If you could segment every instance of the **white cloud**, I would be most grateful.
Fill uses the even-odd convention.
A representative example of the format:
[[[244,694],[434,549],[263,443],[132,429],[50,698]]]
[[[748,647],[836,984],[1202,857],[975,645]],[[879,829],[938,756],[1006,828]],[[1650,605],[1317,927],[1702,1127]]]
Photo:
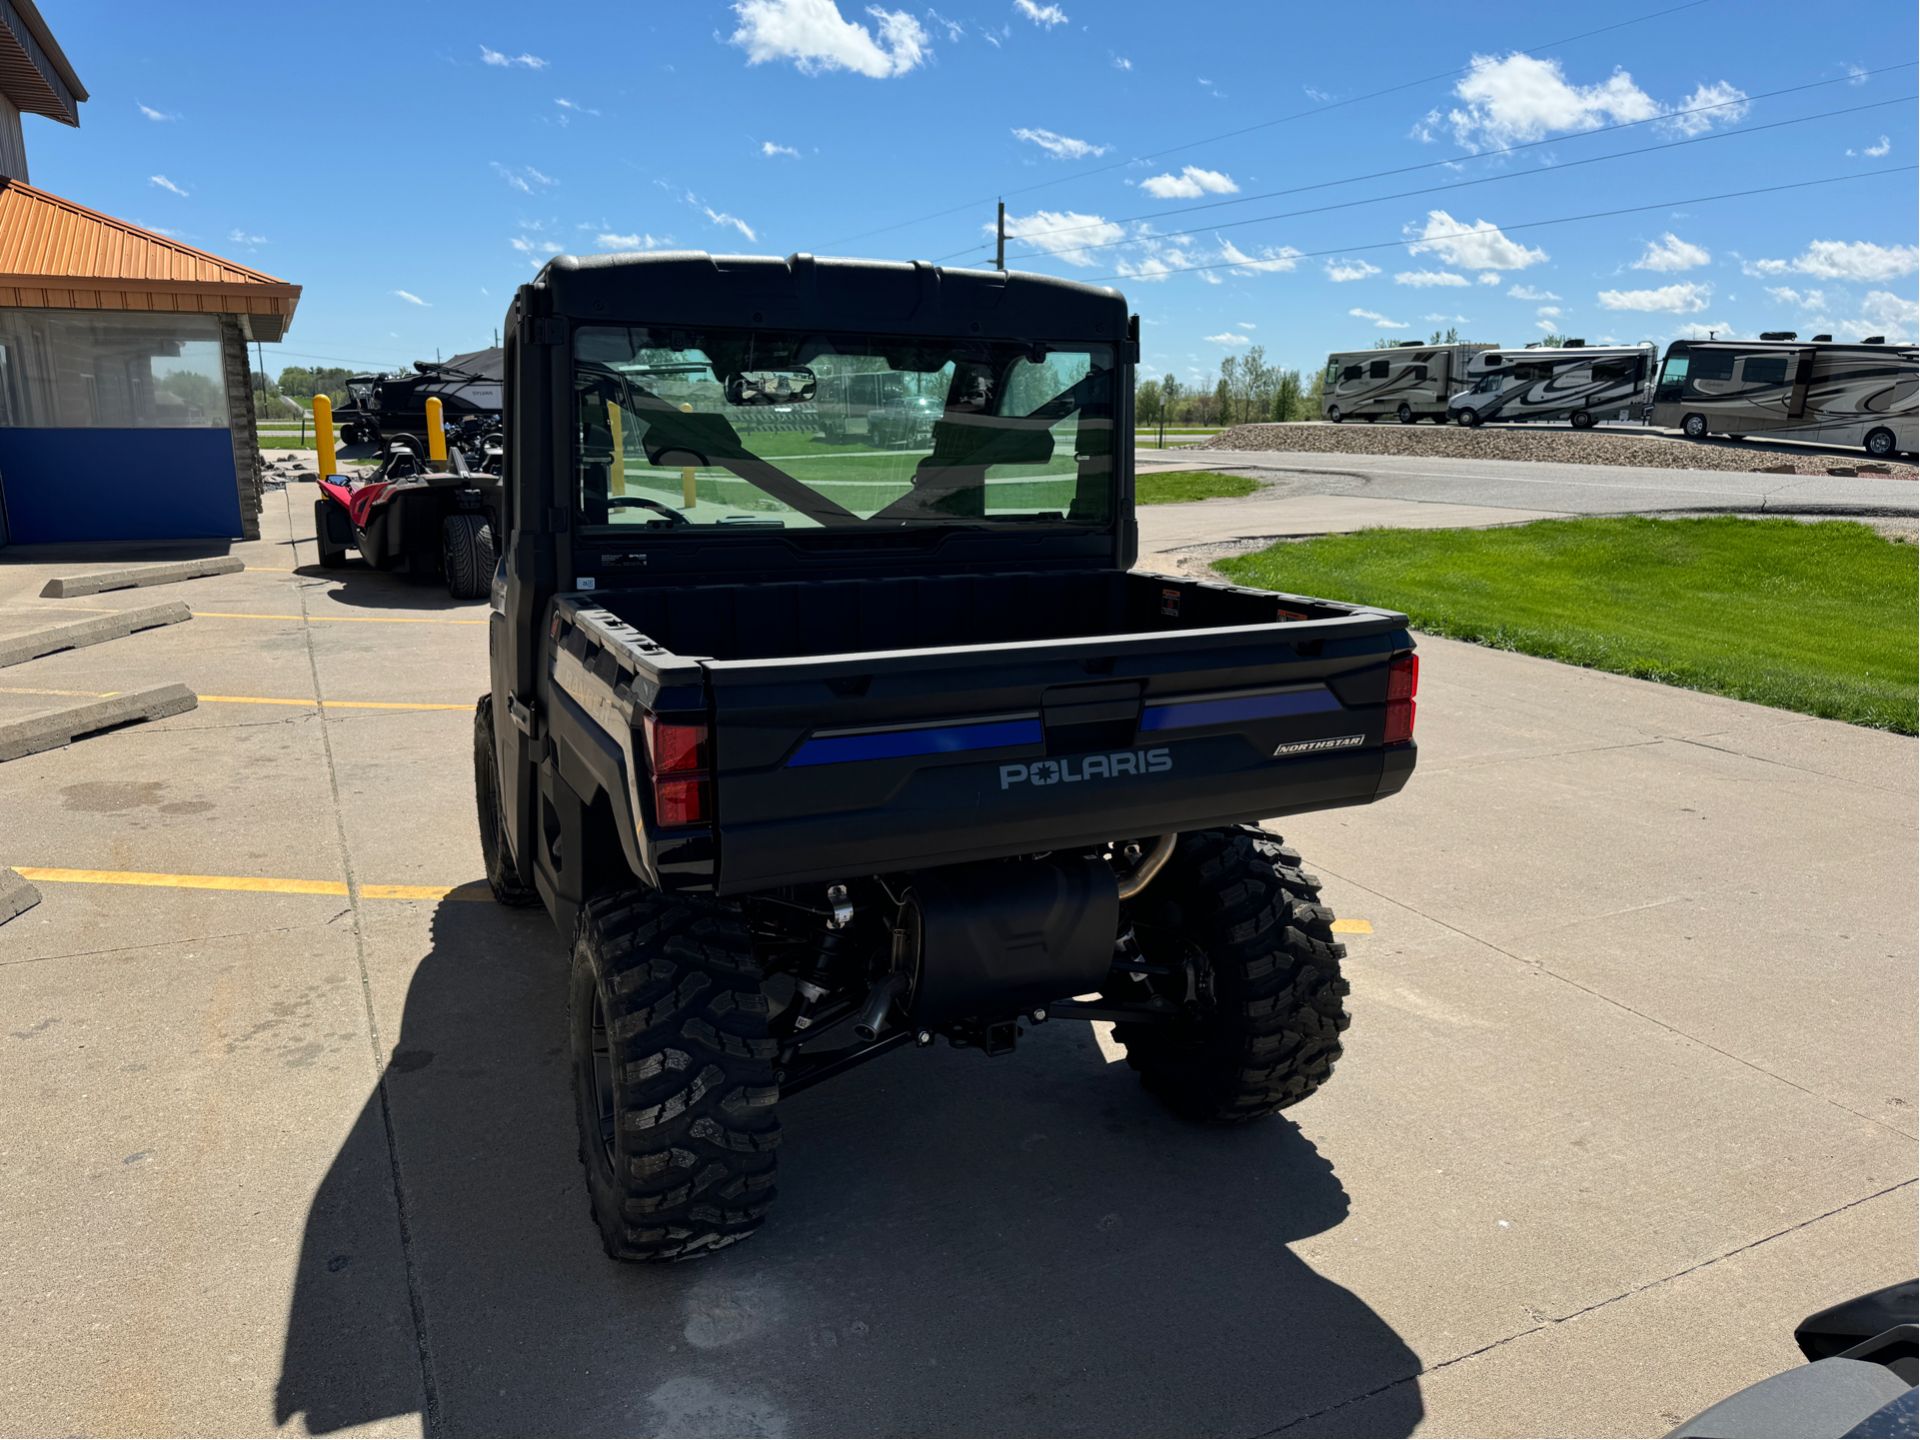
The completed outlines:
[[[534,241],[523,235],[509,237],[509,246],[516,251],[525,254],[545,254],[549,255],[563,253],[564,247],[551,241]]]
[[[1478,282],[1483,285],[1491,285],[1496,286],[1503,283],[1503,277],[1496,271],[1484,271],[1477,276]]]
[[[966,28],[963,22],[950,19],[929,6],[926,13],[928,19],[935,27],[945,30],[949,43],[959,43],[965,38]]]
[[[723,228],[730,227],[735,229],[750,242],[758,243],[756,231],[744,220],[701,203],[699,207],[712,224]]]
[[[1237,328],[1250,332],[1258,328],[1256,322],[1246,322],[1236,322]]]
[[[512,188],[522,193],[531,194],[537,189],[553,188],[559,181],[531,166],[523,166],[516,169],[491,161],[490,166],[497,175]]]
[[[1067,136],[1042,128],[1018,127],[1010,132],[1018,139],[1035,145],[1058,159],[1075,160],[1104,155],[1110,147]]]
[[[887,78],[908,73],[928,59],[932,43],[923,26],[906,11],[888,11],[877,5],[867,7],[874,28],[844,18],[834,0],[737,0],[732,9],[739,23],[727,41],[745,51],[749,65],[788,60],[804,75],[844,70],[872,78]]]
[[[557,97],[554,102],[557,107],[576,114],[582,114],[592,116],[597,116],[601,114],[600,110],[586,106],[565,97]]]
[[[425,308],[431,308],[429,303],[417,295],[404,289],[394,289],[391,294],[409,304]]]
[[[1230,241],[1222,239],[1219,259],[1233,264],[1235,274],[1290,272],[1296,268],[1302,252],[1291,246],[1262,246],[1257,257],[1241,251]]]
[[[1777,303],[1809,310],[1824,310],[1829,306],[1829,300],[1825,292],[1819,289],[1797,290],[1791,287],[1770,287],[1765,287],[1766,294]]]
[[[1024,217],[1009,215],[1006,222],[1008,237],[1026,242],[1073,265],[1084,267],[1093,265],[1096,259],[1083,248],[1090,245],[1105,246],[1123,240],[1127,233],[1121,225],[1092,214],[1040,210]],[[994,225],[988,222],[981,227],[990,236],[994,231]]]
[[[1664,272],[1681,271],[1706,265],[1711,261],[1711,254],[1704,248],[1681,239],[1670,230],[1657,240],[1648,242],[1643,256],[1632,263],[1632,268]]]
[[[1470,283],[1464,275],[1448,271],[1420,270],[1397,272],[1394,276],[1394,283],[1418,288],[1441,287],[1465,287]]]
[[[1699,84],[1693,93],[1679,102],[1676,111],[1693,113],[1675,113],[1661,120],[1655,128],[1688,137],[1704,134],[1718,124],[1732,124],[1744,116],[1751,108],[1746,92],[1724,81]]]
[[[1584,86],[1568,81],[1559,62],[1515,52],[1503,58],[1474,54],[1468,73],[1455,85],[1454,94],[1463,104],[1450,110],[1446,118],[1458,143],[1467,148],[1497,147],[1538,140],[1555,133],[1589,130],[1605,124],[1647,120],[1661,114],[1661,106],[1639,88],[1625,70],[1616,70],[1607,80]]]
[[[1032,0],[1014,0],[1014,9],[1037,25],[1050,28],[1066,23],[1070,17],[1056,4],[1039,4]]]
[[[1712,299],[1712,284],[1682,282],[1654,289],[1638,290],[1605,290],[1598,292],[1597,300],[1605,309],[1684,314],[1705,311]]]
[[[1912,276],[1920,262],[1920,247],[1909,245],[1882,246],[1871,242],[1851,242],[1816,240],[1801,255],[1792,259],[1760,259],[1742,266],[1745,274],[1763,276],[1780,276],[1792,271],[1823,279],[1861,282],[1895,280]]]
[[[234,227],[229,233],[228,238],[229,243],[250,248],[255,248],[268,244],[268,237],[258,234],[249,233],[238,227]]]
[[[1324,104],[1334,98],[1331,93],[1310,86],[1303,86],[1303,92],[1311,99],[1318,103]]]
[[[149,177],[149,184],[183,198],[189,195],[188,191],[168,178],[163,174],[156,174]]]
[[[762,142],[760,149],[762,155],[769,158],[778,157],[800,158],[800,153],[796,148],[779,144],[768,140]]]
[[[1152,176],[1140,182],[1140,188],[1158,199],[1191,199],[1206,194],[1226,194],[1237,193],[1239,188],[1236,182],[1225,173],[1188,165],[1177,175],[1171,173]]]
[[[1844,328],[1864,336],[1871,334],[1883,335],[1891,341],[1912,341],[1920,327],[1920,304],[1884,290],[1871,290],[1862,299],[1863,316],[1846,322]]]
[[[1672,339],[1708,339],[1718,335],[1729,335],[1733,328],[1725,322],[1688,322],[1679,326],[1668,335]]]
[[[1507,296],[1517,300],[1533,302],[1556,301],[1562,298],[1559,294],[1543,289],[1539,289],[1529,285],[1515,284],[1507,292]]]
[[[1369,321],[1377,327],[1382,329],[1401,330],[1409,327],[1406,323],[1390,319],[1379,312],[1360,308],[1353,308],[1348,311],[1349,316]]]
[[[1380,268],[1364,260],[1358,259],[1330,259],[1325,262],[1324,268],[1329,280],[1339,283],[1361,280],[1369,276],[1381,273]]]
[[[1544,305],[1537,308],[1536,313],[1537,318],[1544,319],[1551,318],[1558,319],[1563,313],[1561,307],[1550,305]]]
[[[1528,247],[1505,236],[1498,226],[1484,220],[1476,220],[1469,226],[1442,210],[1429,211],[1419,239],[1407,246],[1410,254],[1435,253],[1447,263],[1467,269],[1490,271],[1523,269],[1549,258],[1543,249]],[[1409,234],[1414,233],[1414,225],[1405,227]]]
[[[180,117],[175,113],[165,112],[136,101],[137,109],[146,119],[156,122],[170,122],[175,121]]]
[[[1889,135],[1881,134],[1876,144],[1865,147],[1858,151],[1850,147],[1844,152],[1847,157],[1863,156],[1873,158],[1883,157],[1890,152],[1891,146]],[[171,117],[151,117],[155,118],[173,118]]]
[[[1231,347],[1250,343],[1247,335],[1234,331],[1224,331],[1220,333],[1204,337],[1207,342]]]
[[[1449,315],[1445,313],[1429,313],[1422,317],[1425,322],[1438,324],[1442,323],[1461,324],[1470,323],[1468,317],[1458,314]]]
[[[1846,68],[1848,72],[1848,84],[1852,86],[1860,86],[1866,84],[1870,77],[1870,72],[1864,67],[1854,64],[1848,64]]]
[[[603,231],[595,235],[595,242],[598,247],[608,250],[654,250],[668,247],[672,242],[671,237],[656,237],[649,233],[621,233]]]
[[[1408,137],[1424,144],[1435,143],[1438,138],[1438,127],[1445,121],[1441,111],[1436,108],[1430,110],[1410,127]]]
[[[1134,68],[1131,59],[1126,57],[1115,54],[1110,57],[1113,68],[1122,71],[1130,71]]]
[[[499,69],[514,66],[535,70],[541,70],[548,67],[549,62],[544,58],[524,52],[516,56],[511,56],[480,44],[482,63]]]

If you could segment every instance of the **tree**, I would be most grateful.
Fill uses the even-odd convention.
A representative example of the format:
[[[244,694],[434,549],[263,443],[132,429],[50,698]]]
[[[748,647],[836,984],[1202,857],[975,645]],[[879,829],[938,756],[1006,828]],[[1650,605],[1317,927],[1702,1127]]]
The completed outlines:
[[[1217,419],[1215,423],[1230,424],[1233,406],[1234,386],[1238,368],[1236,357],[1229,356],[1221,362],[1221,377],[1217,383],[1214,395],[1214,406]]]
[[[1301,413],[1303,400],[1302,376],[1298,370],[1281,371],[1275,386],[1271,414],[1275,421],[1285,422],[1304,418]]]
[[[1459,343],[1459,334],[1456,327],[1449,327],[1444,333],[1437,330],[1432,334],[1429,344],[1454,344]]]
[[[1539,346],[1557,348],[1563,347],[1570,337],[1562,334],[1547,332],[1540,341],[1536,342]]]
[[[1154,425],[1160,421],[1164,413],[1162,388],[1158,380],[1149,378],[1139,383],[1136,390],[1136,423],[1142,425]]]

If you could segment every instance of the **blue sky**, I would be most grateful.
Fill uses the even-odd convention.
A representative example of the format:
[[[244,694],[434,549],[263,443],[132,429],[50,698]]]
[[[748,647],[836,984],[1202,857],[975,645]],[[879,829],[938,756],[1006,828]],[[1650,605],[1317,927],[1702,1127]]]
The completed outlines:
[[[1314,369],[1327,352],[1457,325],[1466,338],[1518,344],[1547,330],[1625,342],[1777,328],[1912,337],[1916,327],[1916,184],[1913,170],[1707,204],[1674,200],[1914,165],[1916,76],[1916,53],[1916,7],[1891,0],[1766,4],[1718,0],[1565,44],[1546,43],[1679,3],[1584,7],[1386,5],[1358,32],[1349,6],[1184,7],[1083,0],[943,0],[939,7],[805,0],[598,7],[411,3],[193,8],[40,0],[91,96],[78,131],[25,117],[35,184],[303,285],[289,338],[266,363],[396,364],[491,343],[513,289],[552,253],[641,248],[988,259],[994,196],[1007,195],[1016,267],[1120,284],[1144,319],[1148,368],[1210,379],[1224,354],[1262,343],[1270,361]],[[1588,158],[1868,105],[1783,128],[1583,165]],[[1527,222],[1658,203],[1641,213],[1528,229]]]

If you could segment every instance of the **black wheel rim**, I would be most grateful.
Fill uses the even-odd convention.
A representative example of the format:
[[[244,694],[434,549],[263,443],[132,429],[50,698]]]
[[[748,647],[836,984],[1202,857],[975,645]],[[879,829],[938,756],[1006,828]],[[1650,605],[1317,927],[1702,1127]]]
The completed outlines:
[[[603,1006],[596,986],[590,1009],[590,1055],[592,1088],[602,1152],[609,1168],[613,1165],[616,1122],[613,1080],[613,1062]]]

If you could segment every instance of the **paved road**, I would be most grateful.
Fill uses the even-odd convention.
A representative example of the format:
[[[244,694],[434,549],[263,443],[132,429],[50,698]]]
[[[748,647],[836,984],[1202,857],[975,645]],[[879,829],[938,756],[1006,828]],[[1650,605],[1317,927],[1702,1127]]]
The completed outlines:
[[[1340,913],[1372,924],[1350,940],[1355,1028],[1335,1083],[1287,1118],[1225,1134],[1170,1121],[1081,1026],[1043,1025],[1007,1060],[937,1050],[891,1057],[788,1104],[780,1206],[757,1239],[697,1265],[628,1271],[603,1260],[585,1211],[565,1079],[561,942],[543,918],[447,892],[481,874],[465,760],[487,646],[479,608],[367,571],[314,571],[305,491],[296,486],[241,555],[256,569],[169,589],[197,610],[193,622],[0,671],[0,707],[44,705],[23,689],[101,691],[185,679],[206,698],[199,711],[0,766],[0,863],[42,868],[43,903],[0,931],[0,1309],[8,1318],[0,1433],[394,1433],[1647,1434],[1795,1358],[1790,1327],[1814,1307],[1912,1274],[1915,1243],[1915,744],[1910,740],[1442,641],[1423,641],[1420,773],[1388,804],[1287,822]],[[35,598],[47,571],[0,555],[0,633],[79,607]],[[106,608],[152,602],[146,591],[95,597]]]
[[[1210,469],[1252,474],[1273,482],[1275,500],[1298,495],[1333,495],[1573,514],[1708,510],[1807,512],[1831,510],[1897,515],[1915,515],[1920,492],[1914,481],[1894,478],[1770,475],[1736,472],[1417,457],[1184,449],[1174,452],[1137,452],[1139,470]]]

